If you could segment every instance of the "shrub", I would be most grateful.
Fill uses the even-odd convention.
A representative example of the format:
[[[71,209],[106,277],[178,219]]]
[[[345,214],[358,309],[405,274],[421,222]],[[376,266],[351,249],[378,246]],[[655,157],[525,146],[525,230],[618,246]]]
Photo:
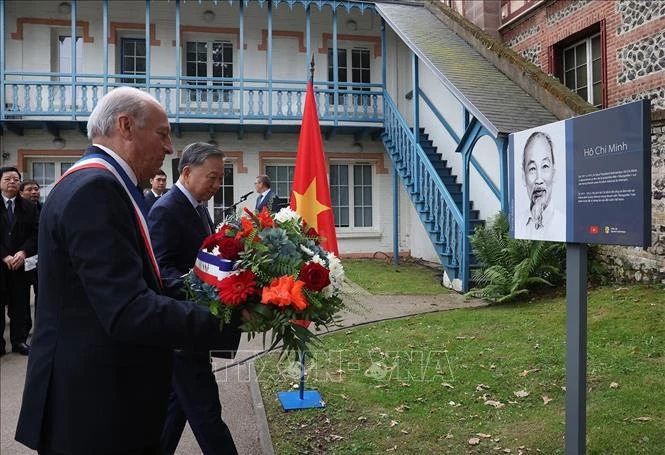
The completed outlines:
[[[478,287],[469,291],[469,295],[496,302],[504,302],[518,299],[528,294],[529,290],[545,286],[553,286],[565,281],[565,243],[519,240],[510,238],[508,221],[505,214],[500,213],[485,226],[476,228],[475,232],[469,238],[479,267],[472,271],[472,279],[476,282]]]

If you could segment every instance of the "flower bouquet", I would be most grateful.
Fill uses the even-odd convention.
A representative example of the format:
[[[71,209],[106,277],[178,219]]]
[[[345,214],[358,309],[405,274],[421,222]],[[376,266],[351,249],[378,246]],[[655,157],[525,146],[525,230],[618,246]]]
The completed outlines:
[[[211,312],[220,318],[222,326],[229,323],[234,311],[247,310],[251,317],[243,322],[240,328],[251,338],[259,333],[266,337],[267,332],[272,331],[271,350],[281,342],[284,355],[301,352],[307,356],[311,355],[309,347],[316,339],[316,335],[308,329],[312,322],[316,328],[337,323],[336,315],[344,306],[341,296],[341,287],[344,277],[344,270],[338,257],[322,248],[317,233],[306,226],[299,215],[288,207],[273,215],[265,207],[260,213],[253,213],[246,209],[242,217],[225,221],[215,232],[204,240],[194,268],[185,276],[185,284],[189,299],[209,307]]]

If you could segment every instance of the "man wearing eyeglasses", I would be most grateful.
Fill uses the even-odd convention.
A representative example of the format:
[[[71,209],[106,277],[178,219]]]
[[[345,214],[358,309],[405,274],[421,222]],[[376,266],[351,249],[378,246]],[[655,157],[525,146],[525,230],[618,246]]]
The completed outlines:
[[[31,202],[21,198],[19,194],[19,190],[21,175],[16,167],[2,167],[0,171],[0,191],[2,195],[2,204],[0,216],[0,285],[0,298],[3,310],[0,316],[0,333],[4,333],[5,324],[4,309],[6,304],[10,321],[10,338],[12,346],[12,352],[27,356],[30,352],[30,347],[26,342],[28,334],[27,317],[29,313],[29,278],[24,269],[25,259],[37,253],[37,235],[38,223],[36,206]],[[6,353],[4,337],[0,342],[0,356]]]

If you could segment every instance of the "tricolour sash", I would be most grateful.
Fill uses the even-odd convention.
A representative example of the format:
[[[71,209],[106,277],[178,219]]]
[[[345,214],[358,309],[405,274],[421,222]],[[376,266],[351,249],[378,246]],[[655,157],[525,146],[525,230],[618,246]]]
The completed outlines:
[[[137,199],[137,195],[138,191],[129,178],[119,165],[109,155],[95,154],[85,156],[66,171],[57,181],[56,185],[67,176],[75,172],[85,169],[94,168],[107,170],[113,175],[125,191],[132,202],[139,232],[141,236],[155,273],[158,280],[161,286],[161,276],[151,243],[148,229],[143,210],[143,201]],[[131,186],[134,191],[129,190]]]
[[[235,261],[220,258],[201,250],[198,253],[193,269],[194,273],[204,282],[213,286],[217,286],[222,279],[232,274]]]

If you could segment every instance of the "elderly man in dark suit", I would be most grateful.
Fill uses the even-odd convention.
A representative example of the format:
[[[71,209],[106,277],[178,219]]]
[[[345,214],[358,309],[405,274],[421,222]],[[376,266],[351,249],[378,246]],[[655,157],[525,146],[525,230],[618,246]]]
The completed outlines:
[[[13,167],[2,167],[0,171],[0,189],[2,204],[0,215],[0,273],[2,277],[0,281],[4,283],[0,293],[0,302],[3,310],[0,316],[0,356],[5,353],[5,342],[3,336],[5,325],[4,307],[7,306],[10,323],[10,338],[12,346],[12,351],[24,355],[29,355],[30,349],[26,342],[28,334],[28,319],[30,302],[29,291],[30,284],[29,275],[24,271],[25,258],[35,254],[37,250],[38,220],[36,207],[33,203],[19,196],[19,187],[21,176],[17,168]]]
[[[168,402],[174,348],[216,348],[229,346],[229,334],[218,329],[220,321],[202,306],[162,295],[160,272],[154,256],[143,212],[143,197],[137,183],[154,175],[172,149],[169,122],[165,111],[152,96],[135,88],[121,87],[111,91],[99,101],[88,120],[87,131],[93,145],[53,188],[42,209],[39,234],[39,305],[18,425],[16,439],[43,454],[96,455],[127,454],[156,455],[161,453],[160,440]]]
[[[206,205],[220,188],[224,175],[224,154],[214,145],[201,142],[191,144],[184,149],[179,164],[179,179],[171,190],[156,202],[149,214],[148,223],[156,257],[163,274],[166,292],[177,298],[183,295],[183,277],[193,266],[203,240],[215,230]],[[203,453],[207,455],[229,455],[237,453],[230,431],[222,419],[218,388],[210,364],[210,353],[202,350],[182,350],[175,353],[172,389],[162,441],[164,455],[174,455],[187,420]],[[226,349],[232,352],[237,349],[240,338],[237,319],[226,330],[233,330],[237,335],[237,340]]]

